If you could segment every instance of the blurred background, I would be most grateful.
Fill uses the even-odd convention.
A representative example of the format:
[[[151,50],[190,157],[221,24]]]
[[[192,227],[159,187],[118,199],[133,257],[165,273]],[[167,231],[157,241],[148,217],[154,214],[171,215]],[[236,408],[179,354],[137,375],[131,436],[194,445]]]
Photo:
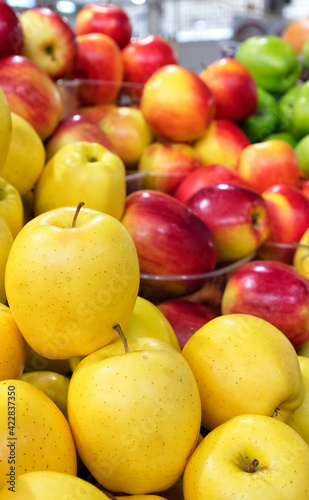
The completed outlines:
[[[178,53],[179,63],[183,66],[198,72],[202,69],[202,64],[207,65],[222,55],[230,55],[238,44],[249,36],[267,34],[279,34],[286,25],[292,20],[309,14],[309,0],[114,0],[113,2],[126,10],[132,22],[134,37],[144,36],[150,34],[157,34],[167,39]],[[19,12],[35,6],[46,6],[58,11],[67,18],[73,27],[77,13],[86,3],[92,3],[92,0],[9,0],[6,2]]]

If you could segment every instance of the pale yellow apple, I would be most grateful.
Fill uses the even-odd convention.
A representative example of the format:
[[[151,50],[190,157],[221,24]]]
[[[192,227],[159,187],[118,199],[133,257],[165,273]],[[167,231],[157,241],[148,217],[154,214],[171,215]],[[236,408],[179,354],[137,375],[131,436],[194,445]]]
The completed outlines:
[[[17,326],[9,308],[0,302],[0,343],[1,347],[0,354],[0,380],[11,379],[16,379],[20,378],[23,372],[25,364],[27,350],[27,346],[26,342]]]
[[[176,335],[170,323],[158,307],[148,300],[139,296],[138,296],[136,300],[130,321],[124,333],[127,339],[131,339],[141,337],[150,337],[157,338],[169,343],[180,352],[180,346]]]
[[[34,198],[34,214],[37,215],[59,207],[70,206],[76,206],[80,201],[84,202],[86,207],[106,213],[118,219],[123,215],[126,193],[126,174],[125,167],[121,159],[100,144],[83,141],[71,143],[61,148],[46,164],[35,187]]]
[[[2,169],[0,167],[0,175],[16,188],[22,197],[33,187],[42,172],[45,162],[45,148],[42,140],[32,125],[20,116],[12,112],[11,114],[12,126],[12,135],[7,156]]]
[[[0,491],[0,500],[10,500],[12,497],[15,500],[107,500],[110,498],[105,493],[95,486],[85,480],[65,473],[50,471],[36,471],[20,475],[16,483],[15,492],[9,491],[8,488],[9,485],[5,485]]]
[[[299,242],[299,245],[296,250],[294,256],[293,262],[293,266],[299,271],[307,278],[309,279],[309,226],[303,235]]]
[[[11,232],[14,239],[19,231],[20,231],[24,224],[24,211],[22,199],[19,192],[13,185],[8,182],[2,177],[0,177],[0,214],[6,222]]]
[[[299,433],[309,445],[309,358],[304,356],[298,356],[299,361],[302,375],[304,380],[305,386],[305,398],[303,402],[292,414],[286,423],[289,425]]]
[[[11,113],[9,105],[5,95],[1,87],[0,88],[0,156],[1,160],[0,165],[0,176],[8,153],[11,139],[12,135],[12,124]]]
[[[140,276],[137,252],[132,238],[122,223],[112,216],[93,210],[82,207],[79,213],[72,207],[62,207],[37,216],[27,223],[15,238],[7,261],[5,283],[7,299],[14,317],[28,344],[41,356],[52,359],[67,359],[73,356],[84,356],[114,340],[118,335],[113,327],[118,323],[125,330],[129,322],[135,303],[139,287]]]
[[[187,342],[182,350],[182,354],[189,364],[197,380],[201,397],[203,414],[202,424],[207,430],[211,430],[226,421],[238,415],[252,413],[275,417],[285,422],[289,417],[300,405],[304,399],[305,393],[304,383],[295,349],[284,334],[268,322],[260,318],[244,314],[229,314],[217,317],[207,323],[194,334]]]
[[[173,346],[161,340],[146,337],[128,340],[128,352],[126,352],[122,341],[112,343],[85,357],[76,368],[71,379],[68,396],[68,410],[69,420],[79,455],[89,471],[104,488],[110,491],[134,494],[156,493],[167,489],[175,483],[181,475],[199,439],[201,419],[201,408],[198,388],[192,372],[182,355]]]
[[[184,500],[228,500],[232,499],[261,500],[307,500],[309,489],[309,447],[299,434],[286,424],[268,416],[252,414],[245,414],[231,419],[215,429],[206,436],[193,453],[185,470],[183,480]]]
[[[8,257],[12,244],[14,240],[11,232],[5,220],[0,215],[0,303],[6,303],[5,280],[5,273],[6,265]]]
[[[0,454],[1,458],[0,465],[0,489],[7,485],[7,476],[12,470],[10,466],[14,466],[16,477],[24,473],[39,470],[51,470],[76,475],[77,469],[76,451],[71,431],[68,422],[62,413],[52,400],[40,390],[25,381],[9,379],[0,382]]]

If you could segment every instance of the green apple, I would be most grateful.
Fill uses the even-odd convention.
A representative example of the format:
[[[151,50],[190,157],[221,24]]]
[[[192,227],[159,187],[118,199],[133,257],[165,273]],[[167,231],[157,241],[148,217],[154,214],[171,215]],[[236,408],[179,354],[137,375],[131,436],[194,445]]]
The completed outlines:
[[[298,142],[296,138],[289,132],[274,132],[276,133],[272,133],[268,136],[263,139],[263,141],[268,142],[266,141],[273,140],[282,140],[286,142],[291,146],[292,146],[294,149]]]
[[[122,223],[112,216],[82,207],[79,213],[71,206],[52,210],[34,218],[25,225],[14,240],[7,263],[5,281],[7,297],[13,315],[26,341],[39,354],[50,359],[67,359],[73,356],[84,356],[114,340],[118,335],[112,327],[119,323],[124,330],[129,322],[138,293],[140,276],[137,252],[132,238]]]
[[[296,352],[291,343],[284,334],[268,322],[258,317],[245,314],[227,314],[215,318],[207,323],[194,334],[187,342],[182,350],[182,354],[188,362],[197,380],[200,392],[202,404],[202,425],[209,431],[233,417],[247,413],[252,413],[275,417],[280,420],[286,421],[292,413],[303,402],[305,389]]]
[[[309,488],[309,446],[297,432],[286,424],[270,417],[253,414],[245,414],[229,420],[215,429],[206,436],[193,453],[185,470],[183,481],[184,496],[185,500],[224,500],[229,499],[272,500],[276,499],[287,500],[307,500]]]
[[[297,85],[295,85],[282,95],[278,103],[279,108],[281,115],[281,127],[283,131],[289,132],[298,140],[299,140],[306,135],[309,134],[309,81]]]
[[[299,77],[301,72],[301,65],[297,53],[290,44],[278,36],[270,35],[266,36],[253,36],[246,39],[238,48],[235,55],[235,59],[242,63],[250,71],[258,86],[274,94],[281,94],[294,85]]]
[[[295,147],[295,152],[297,156],[301,170],[303,170],[308,177],[309,177],[309,131],[308,129],[308,134],[303,137],[300,139]]]
[[[302,49],[302,53],[304,61],[306,67],[309,68],[309,37],[304,44]]]
[[[124,208],[126,192],[125,166],[120,158],[106,149],[100,144],[83,141],[68,144],[60,149],[47,163],[35,186],[34,201],[34,214],[38,215],[52,209],[65,206],[76,206],[81,200],[85,203],[86,207],[106,213],[118,219],[122,216]]]
[[[189,458],[196,446],[199,438],[201,421],[201,407],[199,391],[193,373],[181,353],[168,343],[158,339],[143,337],[127,341],[127,346],[121,341],[112,343],[85,357],[79,364],[72,375],[68,395],[68,410],[69,420],[79,455],[85,466],[103,488],[112,491],[134,494],[156,493],[170,488],[182,475]]]
[[[12,185],[4,179],[5,178],[0,177],[0,214],[6,222],[12,234],[14,239],[19,231],[20,231],[24,224],[24,211],[22,199],[18,190]]]
[[[6,265],[9,253],[14,240],[11,232],[5,220],[0,215],[0,303],[6,303],[5,280],[5,273]]]
[[[309,444],[309,358],[305,356],[299,356],[298,357],[300,365],[302,375],[304,380],[305,386],[305,398],[303,402],[294,412],[290,417],[287,422],[287,424],[297,431],[300,436]]]
[[[258,107],[255,113],[242,122],[241,127],[250,141],[252,143],[261,141],[269,134],[276,130],[279,123],[279,110],[277,102],[273,95],[269,92],[260,87],[257,88],[258,102]]]

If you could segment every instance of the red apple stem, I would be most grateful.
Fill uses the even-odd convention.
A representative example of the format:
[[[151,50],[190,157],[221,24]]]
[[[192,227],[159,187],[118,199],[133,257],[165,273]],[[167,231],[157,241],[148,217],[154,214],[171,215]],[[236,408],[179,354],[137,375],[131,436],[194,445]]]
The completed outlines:
[[[79,202],[79,203],[76,209],[72,223],[72,227],[73,229],[76,225],[77,218],[82,207],[85,203],[83,202]]]
[[[116,325],[112,328],[115,330],[116,330],[120,337],[124,345],[125,353],[129,353],[129,349],[127,340],[119,324]]]
[[[248,465],[248,472],[250,473],[254,472],[256,467],[258,467],[259,463],[260,462],[256,459],[255,459],[250,463]]]

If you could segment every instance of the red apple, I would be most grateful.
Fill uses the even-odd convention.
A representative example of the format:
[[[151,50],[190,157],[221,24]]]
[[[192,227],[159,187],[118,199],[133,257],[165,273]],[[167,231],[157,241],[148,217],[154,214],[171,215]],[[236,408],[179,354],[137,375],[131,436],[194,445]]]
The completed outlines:
[[[304,233],[309,228],[309,199],[297,188],[289,185],[277,184],[263,191],[262,195],[267,204],[270,217],[270,233],[268,238],[264,245],[259,250],[259,257],[268,260],[280,260],[292,265],[294,255],[296,248],[291,247],[286,249],[270,245],[273,243],[286,244],[294,244],[299,242]]]
[[[219,119],[214,119],[207,130],[194,144],[194,146],[201,161],[205,165],[219,163],[233,169],[235,168],[241,151],[250,144],[249,140],[239,126],[231,120]]]
[[[264,142],[252,144],[243,149],[239,156],[236,169],[239,174],[247,183],[250,187],[260,193],[272,186],[276,184],[287,184],[293,186],[298,186],[299,182],[299,173],[300,175],[299,165],[295,151],[287,142],[280,140],[269,140]]]
[[[301,185],[300,189],[303,194],[309,199],[309,180],[305,180]]]
[[[93,120],[98,124],[105,115],[115,108],[116,105],[111,103],[112,104],[105,104],[89,106],[82,106],[77,108],[76,113],[84,117],[88,117],[92,120]]]
[[[184,143],[166,143],[154,142],[144,149],[138,164],[138,171],[146,173],[143,183],[143,187],[149,189],[157,189],[172,194],[183,179],[191,172],[195,171],[201,167],[201,164],[197,157],[195,150],[188,144]]]
[[[285,263],[272,261],[254,261],[244,265],[234,272],[227,282],[222,301],[222,314],[248,314],[262,318],[275,326],[285,334],[296,349],[309,340],[309,281],[298,271],[290,265]]]
[[[209,227],[213,234],[215,239],[215,243],[218,253],[218,262],[234,261],[242,258],[253,252],[265,241],[269,234],[270,228],[269,216],[266,202],[261,195],[250,189],[241,186],[224,184],[215,184],[203,188],[194,194],[185,204]]]
[[[236,184],[241,186],[248,187],[244,180],[233,170],[230,168],[220,164],[213,164],[211,165],[206,165],[194,170],[190,173],[182,180],[173,194],[175,198],[184,203],[202,188],[212,184]]]
[[[209,229],[190,209],[167,193],[153,190],[139,190],[127,196],[124,214],[121,221],[131,235],[135,243],[139,258],[141,273],[153,275],[189,275],[208,272],[214,269],[216,262],[216,252],[213,235]]]
[[[75,31],[78,36],[81,35],[95,33],[99,33],[107,35],[113,39],[121,49],[131,40],[132,30],[132,26],[130,18],[124,9],[117,5],[110,3],[90,3],[83,6],[76,16],[75,25]]]
[[[77,36],[77,57],[73,69],[73,76],[78,79],[87,80],[80,85],[78,94],[82,105],[86,105],[107,104],[115,101],[120,91],[123,78],[123,63],[120,49],[114,40],[107,35],[99,33],[94,33]]]
[[[60,149],[64,146],[70,143],[80,141],[85,141],[98,143],[107,148],[110,152],[115,153],[114,147],[106,135],[95,121],[88,117],[79,115],[74,115],[63,120],[49,139],[46,144],[46,160],[48,160]]]
[[[0,1],[0,59],[12,55],[17,55],[21,54],[22,49],[23,45],[23,33],[21,25],[18,16],[12,7],[4,1]]]
[[[185,344],[193,334],[205,324],[216,316],[215,312],[205,305],[183,299],[170,299],[158,304],[158,307],[170,323],[176,335],[181,349],[183,348]]]
[[[192,71],[177,65],[167,65],[156,70],[146,82],[143,89],[140,106],[146,120],[155,134],[171,141],[188,142],[196,139],[205,133],[213,117],[215,111],[214,102],[214,98],[208,87],[199,76]]]
[[[163,66],[173,64],[178,64],[178,59],[174,50],[167,40],[155,35],[148,35],[146,36],[132,39],[122,50],[122,54],[124,65],[124,81],[128,83],[133,84],[132,88],[128,87],[128,93],[134,97],[138,98],[141,96],[143,85],[154,72]],[[138,83],[138,86],[133,85]]]
[[[66,19],[57,12],[45,7],[38,7],[28,9],[22,12],[19,17],[24,35],[23,55],[34,62],[54,79],[58,79],[70,74],[72,70],[74,60],[76,56],[76,36]]]
[[[23,56],[14,55],[16,56],[8,56],[0,60],[0,86],[4,92],[10,107],[11,111],[19,115],[30,123],[43,140],[47,139],[53,132],[57,126],[61,118],[62,112],[62,103],[59,92],[54,82],[45,71],[40,68],[33,62]]]
[[[220,58],[209,65],[200,73],[200,77],[204,80],[214,95],[216,108],[215,118],[222,118],[239,122],[244,120],[253,114],[256,110],[258,105],[257,86],[253,77],[247,68],[240,62],[232,58]]]

